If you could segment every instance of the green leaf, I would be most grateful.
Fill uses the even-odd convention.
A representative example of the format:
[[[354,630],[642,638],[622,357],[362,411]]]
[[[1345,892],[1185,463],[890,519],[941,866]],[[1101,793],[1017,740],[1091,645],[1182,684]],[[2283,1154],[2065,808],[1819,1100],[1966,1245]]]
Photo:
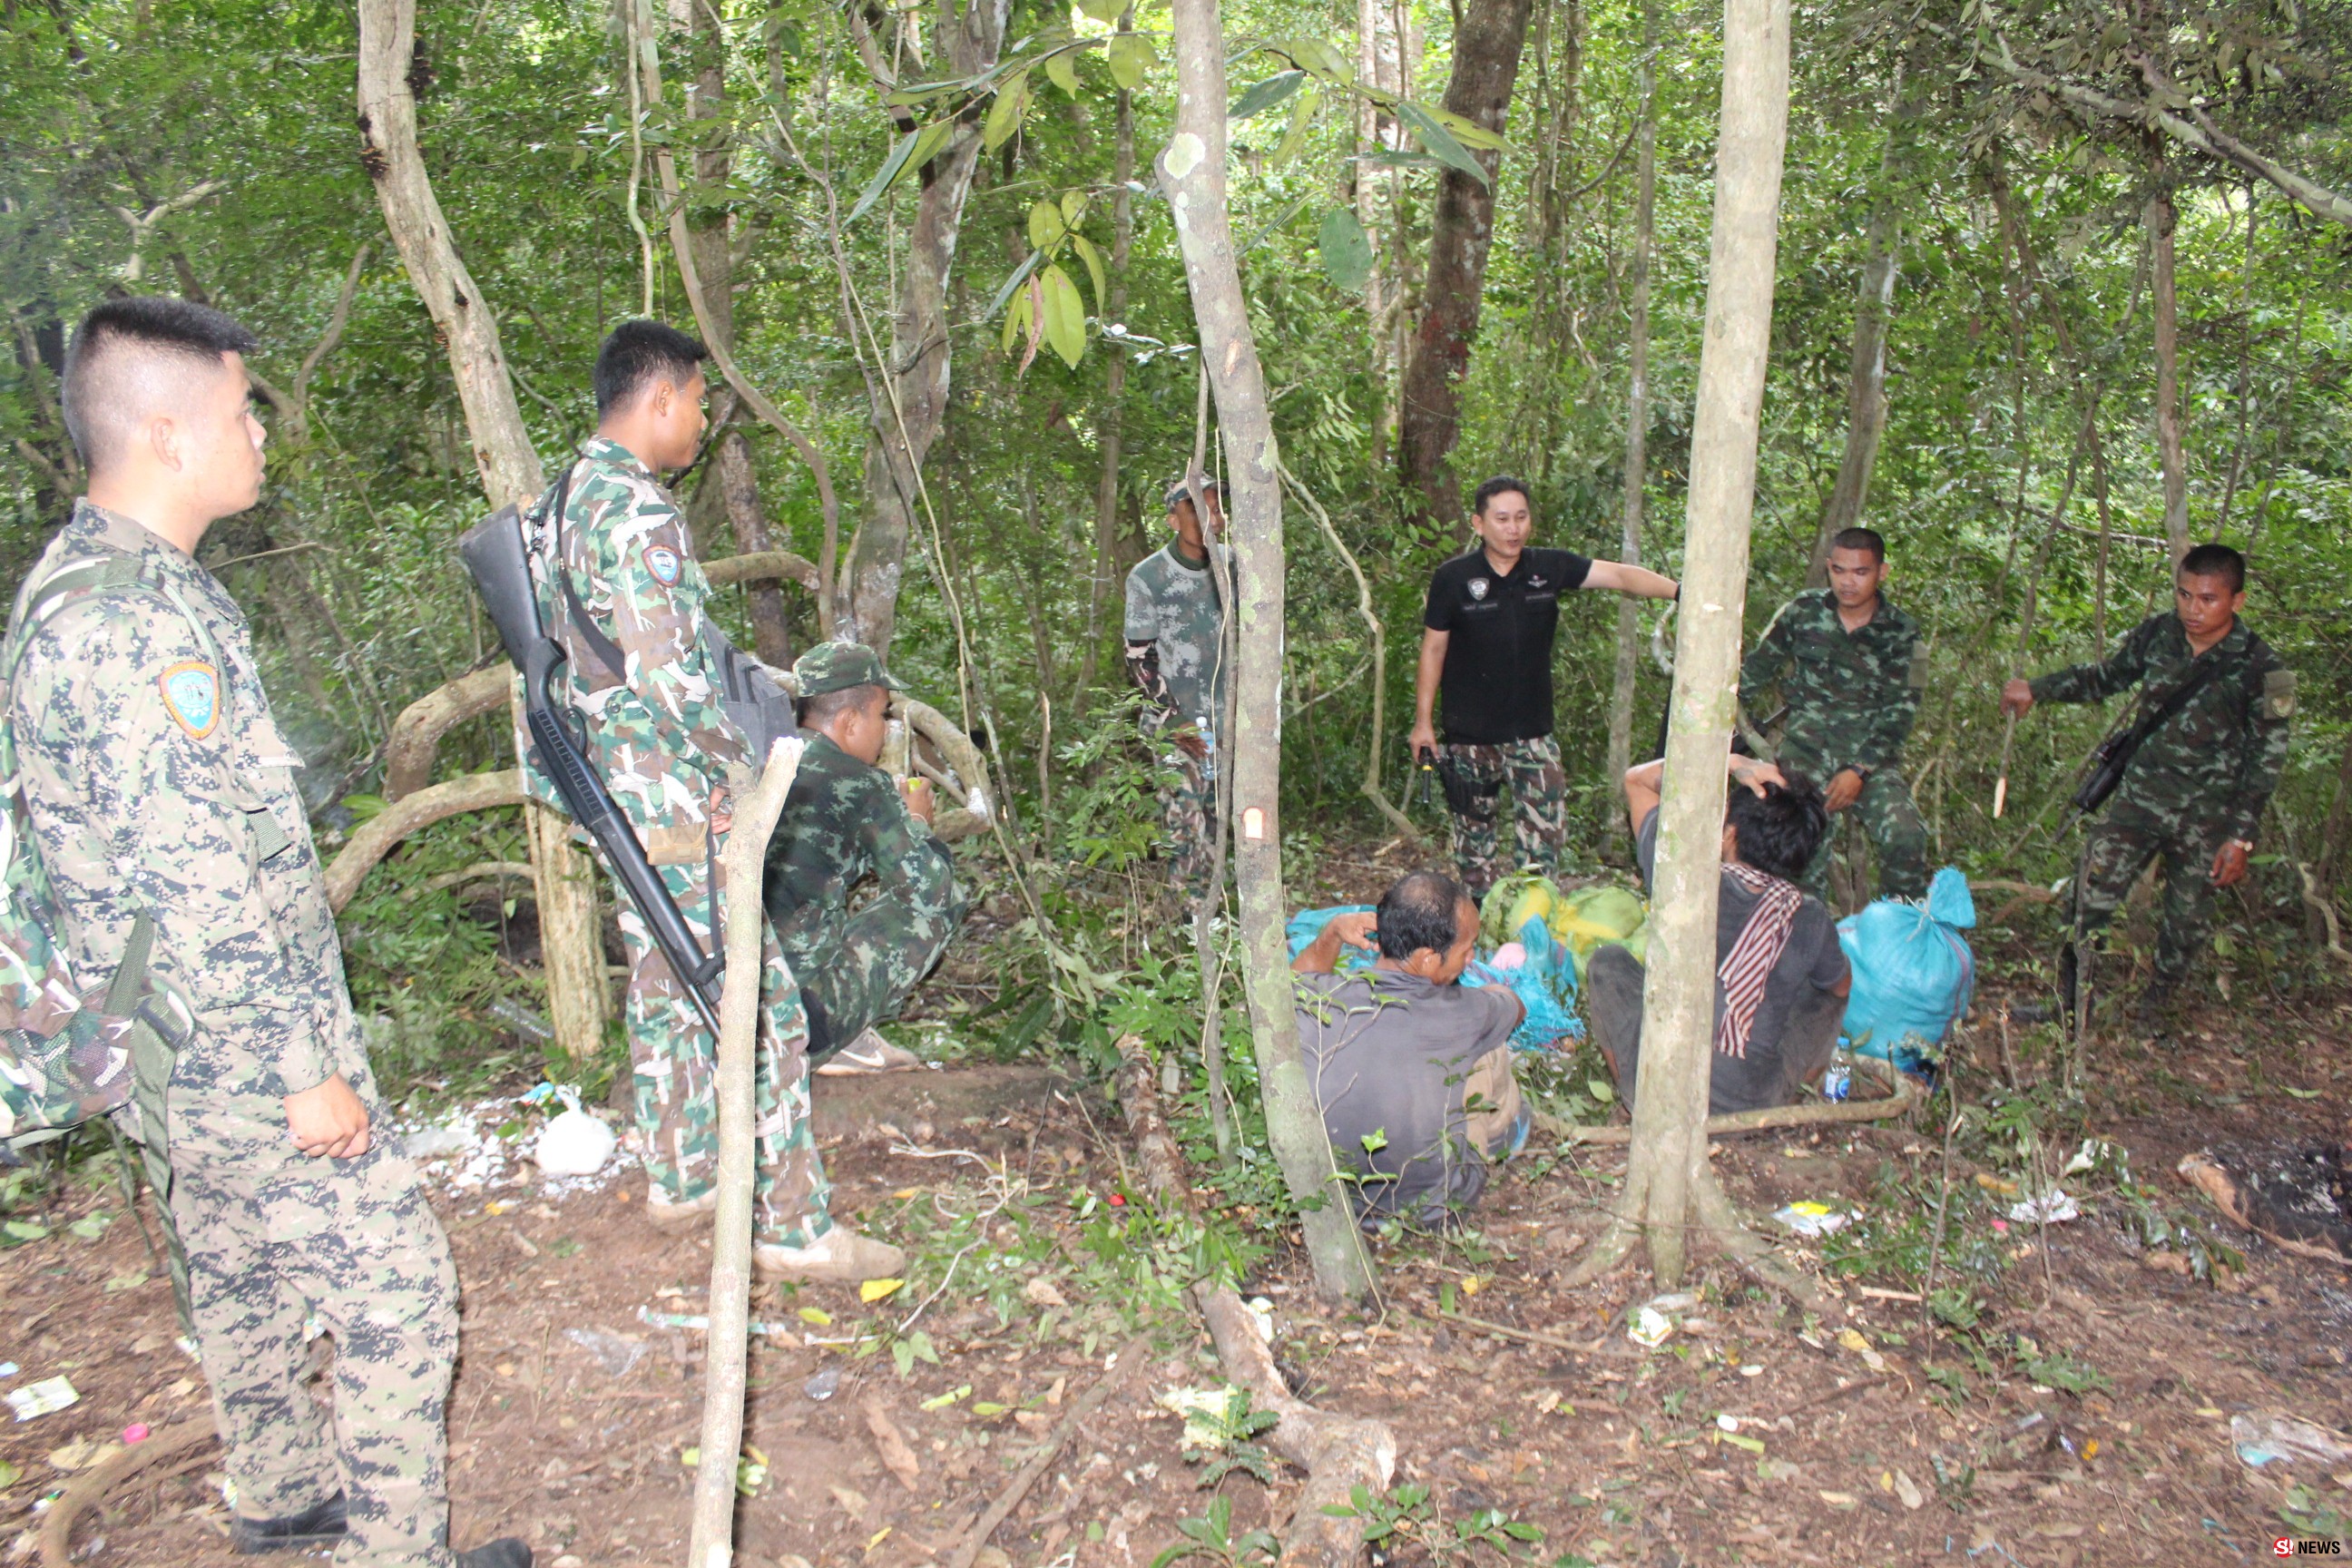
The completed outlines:
[[[1108,47],[1108,59],[1114,79],[1120,88],[1132,91],[1140,88],[1148,72],[1158,64],[1156,52],[1150,42],[1139,33],[1120,33],[1110,39]]]
[[[1043,68],[1049,79],[1066,95],[1076,97],[1081,89],[1075,65],[1075,55],[1073,51],[1064,50],[1048,56],[1043,62]]]
[[[1008,303],[1044,258],[1034,251],[1008,279],[991,300],[982,319],[1005,309]]]
[[[1010,354],[1015,342],[1029,324],[1030,301],[1027,292],[1022,291],[1014,295],[1010,307],[1005,312],[1002,341],[1003,351]],[[1024,277],[1028,269],[1025,266],[1021,276]]]
[[[26,1221],[12,1219],[0,1224],[0,1237],[12,1245],[42,1240],[49,1234],[47,1227]]]
[[[1612,1083],[1604,1079],[1594,1078],[1588,1079],[1586,1086],[1588,1093],[1598,1102],[1604,1105],[1612,1103],[1617,1096]]]
[[[1303,149],[1308,131],[1319,104],[1319,89],[1311,86],[1296,97],[1288,127],[1272,156],[1272,162],[1277,167],[1286,164]]]
[[[1373,258],[1370,242],[1354,213],[1346,206],[1334,206],[1326,213],[1319,226],[1318,244],[1322,265],[1335,286],[1349,293],[1361,293],[1369,279]]]
[[[1424,108],[1409,100],[1397,105],[1399,118],[1413,133],[1422,145],[1442,163],[1475,180],[1483,186],[1492,185],[1486,171],[1463,144]]]
[[[901,137],[866,187],[863,190],[844,222],[852,225],[876,204],[908,170],[919,167],[932,157],[954,132],[954,121],[945,119]]]
[[[1097,247],[1084,236],[1074,231],[1069,236],[1074,247],[1087,267],[1093,290],[1097,316],[1104,315],[1107,287],[1105,268]]]
[[[1250,86],[1229,108],[1228,118],[1234,121],[1244,121],[1278,105],[1295,93],[1307,79],[1305,71],[1290,68]]]
[[[1037,201],[1029,211],[1027,221],[1027,233],[1034,247],[1041,251],[1048,251],[1061,240],[1067,229],[1060,210],[1050,202]]]
[[[1445,127],[1465,146],[1473,149],[1503,152],[1510,151],[1510,145],[1503,136],[1480,126],[1466,117],[1439,108],[1426,110],[1432,117]]]
[[[1302,68],[1328,80],[1344,83],[1352,79],[1352,74],[1344,57],[1328,42],[1318,38],[1303,37],[1277,46],[1279,52],[1286,55]]]
[[[915,1358],[912,1347],[903,1340],[893,1343],[891,1347],[893,1361],[899,1376],[903,1379],[910,1375]]]
[[[941,1365],[940,1356],[929,1336],[925,1331],[916,1331],[908,1336],[902,1342],[908,1346],[915,1358],[933,1366]]]
[[[934,1411],[946,1408],[969,1396],[972,1391],[970,1385],[964,1385],[921,1402],[919,1408],[926,1411]]]
[[[1029,71],[1025,68],[1000,87],[983,125],[982,143],[984,151],[994,152],[1017,132],[1030,104],[1031,87]]]
[[[1107,26],[1116,25],[1129,0],[1078,0],[1078,9],[1090,19]]]
[[[1072,189],[1063,193],[1059,200],[1059,208],[1066,228],[1075,229],[1078,226],[1090,202],[1090,195],[1083,189]]]
[[[1086,340],[1086,310],[1076,285],[1058,266],[1047,266],[1042,273],[1045,307],[1044,327],[1047,342],[1070,368],[1076,369],[1084,355]]]

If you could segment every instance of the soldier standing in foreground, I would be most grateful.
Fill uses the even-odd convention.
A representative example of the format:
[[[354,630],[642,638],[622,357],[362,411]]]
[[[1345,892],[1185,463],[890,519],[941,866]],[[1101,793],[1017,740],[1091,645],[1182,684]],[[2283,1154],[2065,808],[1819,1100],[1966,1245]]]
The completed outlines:
[[[1185,482],[1180,479],[1167,490],[1168,520],[1176,538],[1133,568],[1126,580],[1125,658],[1130,676],[1144,695],[1143,733],[1165,745],[1160,763],[1174,775],[1159,792],[1171,863],[1190,899],[1206,890],[1213,862],[1216,807],[1214,781],[1215,726],[1222,722],[1232,674],[1223,668],[1225,612],[1209,552],[1217,551],[1230,575],[1231,550],[1222,542],[1223,488],[1214,479],[1202,483],[1208,517],[1199,517]]]
[[[1506,783],[1513,793],[1516,864],[1554,873],[1566,839],[1565,776],[1556,739],[1551,666],[1562,593],[1607,588],[1638,597],[1673,600],[1680,592],[1675,581],[1643,568],[1528,544],[1534,525],[1527,486],[1521,479],[1499,475],[1482,483],[1475,493],[1471,526],[1478,545],[1436,568],[1427,596],[1409,748],[1415,760],[1434,757],[1445,790],[1453,847],[1463,882],[1477,900],[1510,868],[1500,858],[1496,802]],[[1443,689],[1444,745],[1439,743],[1435,709]]]
[[[2203,944],[2214,889],[2231,887],[2245,878],[2256,833],[2284,763],[2296,682],[2265,642],[2238,618],[2245,598],[2245,558],[2228,546],[2209,542],[2187,552],[2177,571],[2174,612],[2151,617],[2132,631],[2106,661],[2006,682],[2000,701],[2003,713],[2023,713],[2039,701],[2096,702],[2139,685],[2142,721],[2173,710],[2147,728],[2125,768],[2111,807],[2087,837],[2075,879],[2073,919],[2077,963],[2091,958],[2084,939],[2105,928],[2152,858],[2165,860],[2165,890],[2153,979],[2137,1011],[2144,1025],[2160,1019]]]
[[[1778,764],[1820,784],[1832,823],[1800,881],[1804,889],[1827,903],[1837,815],[1852,807],[1874,850],[1882,898],[1924,899],[1927,890],[1927,835],[1900,765],[1928,675],[1927,649],[1913,621],[1882,596],[1886,570],[1885,539],[1874,530],[1852,527],[1835,535],[1829,559],[1830,585],[1799,595],[1776,615],[1743,663],[1739,679],[1743,700],[1777,681],[1787,708]]]
[[[166,1126],[141,1131],[167,1141],[169,1216],[185,1250],[190,1314],[235,1488],[231,1542],[240,1553],[334,1545],[337,1563],[379,1568],[530,1568],[530,1549],[509,1538],[454,1556],[446,1544],[446,1403],[457,1337],[457,1284],[445,1237],[406,1161],[372,1138],[379,1100],[358,1035],[318,860],[293,775],[302,763],[274,722],[239,606],[192,554],[212,523],[256,503],[265,467],[243,357],[257,342],[226,315],[176,300],[149,298],[101,304],[78,328],[64,373],[64,416],[89,470],[89,491],[27,579],[9,626],[10,712],[28,815],[79,973],[92,979],[140,965],[194,1017],[170,1073]],[[307,1388],[305,1316],[315,1310],[335,1340],[332,1424]]]
[[[704,344],[660,323],[635,320],[618,326],[601,347],[593,374],[599,427],[571,468],[562,515],[540,509],[528,537],[542,621],[567,653],[561,694],[582,717],[589,758],[637,831],[671,896],[707,952],[719,941],[720,855],[731,822],[726,764],[757,765],[724,708],[704,612],[710,590],[678,506],[654,476],[693,461],[704,426]],[[794,1279],[858,1279],[898,1273],[905,1260],[898,1249],[835,1224],[809,1121],[807,1029],[799,990],[771,931],[764,932],[755,1104],[755,1266],[762,1275]],[[647,1211],[658,1225],[688,1225],[715,1207],[717,1163],[716,1041],[634,908],[624,900],[618,918],[630,962],[626,1005],[638,1125],[649,1175]],[[533,785],[552,800],[552,784],[534,777]]]
[[[890,690],[904,689],[871,649],[859,645],[825,641],[801,657],[793,670],[806,748],[767,856],[763,899],[783,952],[801,984],[814,1057],[839,1048],[817,1071],[893,1071],[920,1065],[913,1054],[882,1040],[871,1026],[896,1016],[908,995],[940,960],[964,911],[948,847],[929,831],[936,805],[928,779],[909,778],[904,795],[880,766]],[[877,888],[853,914],[850,895],[870,877]]]

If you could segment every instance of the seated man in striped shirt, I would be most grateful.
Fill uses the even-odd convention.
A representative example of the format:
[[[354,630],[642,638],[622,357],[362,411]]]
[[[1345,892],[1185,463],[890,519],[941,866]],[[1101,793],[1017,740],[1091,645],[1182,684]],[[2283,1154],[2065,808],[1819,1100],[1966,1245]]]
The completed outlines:
[[[1790,1103],[1802,1086],[1817,1081],[1833,1054],[1852,977],[1829,910],[1795,885],[1827,831],[1828,816],[1820,789],[1805,779],[1784,777],[1773,764],[1734,753],[1723,838],[1717,932],[1718,961],[1710,1115]],[[1642,962],[1620,946],[1597,949],[1588,967],[1585,1004],[1591,1037],[1611,1064],[1622,1097],[1630,1108],[1635,1090],[1645,973]],[[1663,761],[1652,761],[1628,771],[1623,780],[1645,886],[1654,876]]]

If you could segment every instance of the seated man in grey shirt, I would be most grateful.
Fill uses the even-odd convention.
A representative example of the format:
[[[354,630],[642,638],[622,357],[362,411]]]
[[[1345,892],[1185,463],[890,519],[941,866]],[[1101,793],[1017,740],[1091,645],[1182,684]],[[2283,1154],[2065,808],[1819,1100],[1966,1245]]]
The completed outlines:
[[[1529,1121],[1511,1070],[1509,1037],[1524,1017],[1524,1006],[1507,987],[1464,988],[1456,983],[1473,954],[1479,912],[1459,882],[1438,872],[1416,872],[1390,888],[1374,912],[1337,915],[1293,962],[1302,1053],[1339,1165],[1367,1229],[1398,1217],[1434,1229],[1459,1216],[1483,1193],[1490,1167],[1523,1143]],[[1370,968],[1336,973],[1344,946],[1376,953]]]
[[[1790,1103],[1803,1085],[1816,1081],[1832,1058],[1852,978],[1832,916],[1821,901],[1794,886],[1827,830],[1827,812],[1819,788],[1802,778],[1786,778],[1771,764],[1734,753],[1723,837],[1717,951],[1718,959],[1710,1115]],[[1611,1064],[1621,1096],[1630,1108],[1635,1092],[1645,973],[1643,963],[1620,946],[1597,949],[1588,966],[1584,1004],[1592,1038]],[[1653,761],[1628,771],[1624,782],[1645,887],[1653,879],[1663,763]]]

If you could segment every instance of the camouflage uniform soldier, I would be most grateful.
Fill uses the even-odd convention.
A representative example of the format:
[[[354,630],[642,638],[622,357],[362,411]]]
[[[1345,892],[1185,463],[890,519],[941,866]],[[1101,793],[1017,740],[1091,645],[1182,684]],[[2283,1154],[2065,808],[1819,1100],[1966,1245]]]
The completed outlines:
[[[1209,517],[1198,518],[1188,489],[1181,479],[1167,491],[1168,519],[1176,539],[1134,567],[1126,580],[1125,652],[1129,671],[1145,698],[1144,733],[1162,744],[1160,762],[1170,775],[1159,793],[1170,858],[1189,895],[1196,899],[1207,886],[1213,862],[1216,809],[1214,782],[1215,726],[1222,721],[1230,677],[1223,668],[1225,616],[1208,551],[1214,545],[1230,576],[1232,552],[1223,542],[1223,486],[1212,480],[1203,485]]]
[[[1852,807],[1874,852],[1881,897],[1923,899],[1927,891],[1927,837],[1899,765],[1928,674],[1927,649],[1913,621],[1880,594],[1887,572],[1883,538],[1874,531],[1853,527],[1837,534],[1829,559],[1831,586],[1799,595],[1774,616],[1741,667],[1740,688],[1745,700],[1777,682],[1787,709],[1778,763],[1821,784],[1833,822],[1801,880],[1803,889],[1827,902],[1836,815]]]
[[[135,931],[152,931],[149,972],[194,1018],[171,1068],[163,1126],[142,1125],[142,1140],[165,1145],[168,1214],[185,1252],[190,1315],[236,1491],[231,1542],[240,1552],[334,1544],[343,1564],[529,1568],[530,1549],[509,1539],[454,1557],[447,1546],[445,1405],[457,1338],[456,1280],[445,1238],[405,1160],[371,1139],[380,1100],[359,1039],[320,868],[293,774],[303,764],[274,722],[239,606],[192,554],[210,523],[253,505],[261,482],[263,430],[248,413],[247,332],[219,312],[169,299],[126,299],[99,307],[78,329],[65,374],[65,415],[89,471],[89,490],[20,593],[8,640],[20,653],[7,720],[18,747],[27,813],[78,973],[98,978],[140,962]],[[305,1316],[315,1310],[335,1339],[332,1422],[307,1390]]]
[[[542,620],[567,652],[561,693],[583,719],[587,755],[637,831],[666,887],[706,952],[719,942],[720,856],[730,823],[725,765],[753,762],[723,706],[704,612],[710,591],[680,510],[654,472],[691,461],[703,429],[701,343],[653,321],[630,321],[608,336],[594,368],[600,426],[572,468],[562,518],[536,517],[530,555]],[[904,1263],[897,1250],[834,1224],[828,1213],[829,1190],[809,1124],[807,1029],[799,990],[771,931],[765,933],[756,1069],[755,1262],[763,1273],[799,1279],[865,1278],[892,1272]],[[634,908],[624,900],[619,922],[630,962],[625,1009],[634,1069],[636,1119],[649,1174],[648,1215],[661,1224],[685,1224],[714,1206],[718,1146],[715,1040]],[[552,799],[552,784],[534,777],[534,785]]]
[[[2165,889],[2153,983],[2139,1005],[2143,1019],[2163,1012],[2203,947],[2213,892],[2244,879],[2257,830],[2285,761],[2296,682],[2265,642],[2238,618],[2244,601],[2245,561],[2234,549],[2210,542],[2189,551],[2178,568],[2174,613],[2152,617],[2133,630],[2104,663],[2072,667],[2004,687],[2003,711],[2022,712],[2037,702],[2096,702],[2139,685],[2142,713],[2151,713],[2191,680],[2203,680],[2182,706],[2144,740],[2131,758],[2105,816],[2089,833],[2075,881],[2074,913],[2077,942],[2105,928],[2151,860],[2164,859]]]
[[[905,795],[876,763],[884,747],[889,691],[903,689],[868,647],[828,641],[804,654],[793,671],[807,746],[767,857],[763,898],[783,952],[801,984],[815,1055],[839,1045],[842,1056],[818,1070],[843,1065],[863,1072],[918,1065],[913,1056],[870,1035],[872,1026],[895,1016],[911,991],[938,963],[965,910],[947,847],[929,831],[935,805],[928,780],[910,778]],[[869,877],[877,884],[853,914],[850,897]]]
[[[1516,864],[1554,872],[1566,840],[1565,777],[1556,739],[1551,665],[1561,594],[1584,589],[1612,589],[1639,597],[1671,599],[1679,592],[1674,581],[1637,566],[1591,560],[1568,551],[1528,547],[1533,515],[1525,481],[1500,475],[1478,486],[1470,523],[1479,546],[1443,563],[1433,574],[1426,601],[1409,749],[1415,759],[1433,758],[1444,783],[1454,852],[1463,882],[1478,900],[1512,868],[1499,853],[1497,797],[1507,784],[1513,795]],[[1444,742],[1440,745],[1435,709],[1443,688]]]

